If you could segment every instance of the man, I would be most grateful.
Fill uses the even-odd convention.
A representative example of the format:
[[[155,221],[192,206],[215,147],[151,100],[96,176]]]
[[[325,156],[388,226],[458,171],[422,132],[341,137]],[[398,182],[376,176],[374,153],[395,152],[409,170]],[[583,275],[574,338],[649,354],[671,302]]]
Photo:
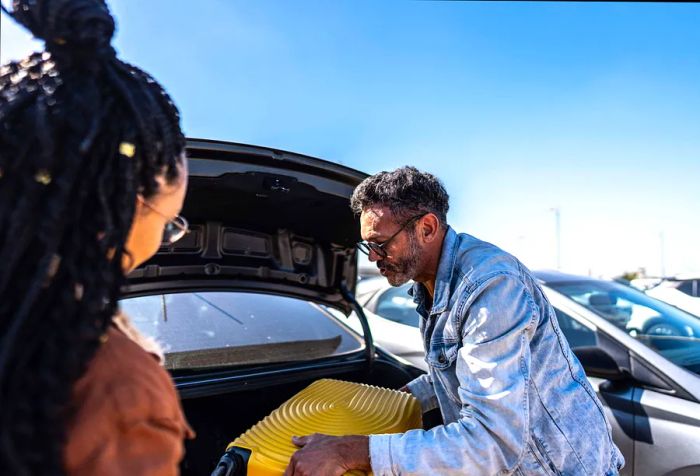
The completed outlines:
[[[424,412],[439,406],[444,424],[427,431],[415,429],[404,434],[338,437],[314,435],[293,439],[301,448],[293,457],[286,475],[340,475],[350,469],[372,470],[376,476],[395,475],[552,475],[616,475],[625,461],[611,438],[610,427],[595,393],[558,327],[554,311],[529,271],[515,258],[496,247],[466,234],[458,234],[447,225],[448,195],[439,180],[410,166],[368,177],[355,189],[350,206],[360,215],[362,242],[358,245],[394,287],[415,280],[412,292],[421,319],[420,328],[425,344],[429,372],[404,387],[420,401]]]

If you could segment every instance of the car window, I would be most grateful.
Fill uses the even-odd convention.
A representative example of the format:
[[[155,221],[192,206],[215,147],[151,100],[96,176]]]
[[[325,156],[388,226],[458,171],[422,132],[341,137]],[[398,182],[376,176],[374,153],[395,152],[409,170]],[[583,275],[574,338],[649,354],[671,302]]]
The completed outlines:
[[[164,349],[166,356],[165,366],[169,369],[203,368],[310,360],[354,351],[363,348],[363,341],[341,324],[326,311],[313,303],[297,299],[279,296],[236,292],[188,292],[129,298],[120,301],[121,308],[140,331],[158,341]]]
[[[685,280],[687,281],[681,281],[679,285],[678,285],[676,289],[690,296],[694,296],[696,295],[694,291],[694,281],[690,280]]]
[[[410,283],[399,287],[393,287],[388,289],[378,297],[376,307],[376,314],[393,321],[403,324],[418,328],[419,326],[420,316],[416,310],[417,306],[414,302],[412,297],[408,294],[408,290],[412,287]]]
[[[555,308],[556,317],[560,328],[572,349],[579,347],[595,346],[598,344],[596,332],[592,330],[577,321],[572,317],[566,313],[560,310]]]
[[[573,282],[549,283],[547,285],[604,318],[630,335],[675,363],[693,372],[700,374],[700,319],[642,293],[632,288],[608,281],[589,280]]]

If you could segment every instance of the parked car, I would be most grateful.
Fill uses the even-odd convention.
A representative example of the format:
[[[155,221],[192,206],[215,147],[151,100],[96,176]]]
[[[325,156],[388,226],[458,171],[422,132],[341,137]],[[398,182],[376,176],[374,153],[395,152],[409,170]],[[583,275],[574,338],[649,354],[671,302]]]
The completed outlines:
[[[139,328],[162,343],[166,351],[165,363],[181,396],[186,417],[199,436],[187,444],[187,452],[181,468],[183,475],[209,476],[225,449],[227,444],[315,379],[329,377],[398,389],[422,372],[375,347],[362,309],[354,297],[357,275],[357,255],[355,244],[359,239],[359,223],[348,208],[352,190],[366,175],[349,168],[310,157],[266,148],[204,140],[189,140],[189,188],[182,213],[191,223],[191,233],[173,245],[162,247],[156,255],[130,275],[121,306]],[[355,332],[330,311],[359,320],[362,333]]]
[[[630,283],[637,287],[641,286],[643,291],[650,296],[668,303],[694,315],[700,317],[700,276],[696,275],[682,275],[671,278],[658,279],[650,285],[639,280],[634,280]]]
[[[683,475],[700,474],[700,320],[676,308],[620,283],[545,271],[535,273],[555,311],[559,328],[582,363],[605,408],[613,429],[613,437],[626,459],[622,475]],[[372,326],[376,320],[392,323],[372,328],[375,341],[381,346],[427,370],[427,363],[416,358],[417,347],[404,351],[405,344],[416,341],[402,336],[400,343],[395,341],[399,328],[411,328],[417,336],[419,317],[407,292],[411,284],[394,288],[384,279],[371,277],[361,280],[358,286],[358,299],[364,306]]]
[[[416,311],[416,305],[408,294],[409,285],[394,287],[390,286],[384,277],[378,275],[363,278],[359,282],[356,289],[357,300],[363,307],[375,342],[383,348],[419,368],[427,371],[427,367],[422,339],[418,330],[419,321],[420,317]],[[361,332],[358,321],[353,321],[348,325]]]

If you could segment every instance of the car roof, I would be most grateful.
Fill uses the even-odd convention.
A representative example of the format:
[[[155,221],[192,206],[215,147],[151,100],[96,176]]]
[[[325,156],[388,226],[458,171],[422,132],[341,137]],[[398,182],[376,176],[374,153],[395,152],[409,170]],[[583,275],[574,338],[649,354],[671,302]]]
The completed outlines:
[[[673,281],[679,281],[696,280],[700,279],[700,273],[696,272],[692,272],[694,273],[681,273],[669,278],[665,278],[666,280]]]
[[[590,281],[600,281],[602,280],[587,276],[577,275],[565,273],[553,270],[536,270],[532,272],[536,278],[544,284],[553,283],[571,282]]]

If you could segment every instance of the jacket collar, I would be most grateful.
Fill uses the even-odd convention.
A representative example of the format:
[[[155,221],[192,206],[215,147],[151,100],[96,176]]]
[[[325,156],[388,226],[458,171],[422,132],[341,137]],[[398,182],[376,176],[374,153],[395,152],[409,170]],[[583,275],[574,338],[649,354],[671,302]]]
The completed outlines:
[[[449,302],[450,294],[450,288],[458,246],[458,235],[449,225],[443,240],[441,255],[439,262],[436,276],[435,291],[433,298],[433,305],[430,310],[430,314],[437,314],[445,311]],[[414,283],[413,287],[408,291],[413,297],[414,302],[418,304],[419,308],[425,309],[425,304],[427,291],[421,283]]]

